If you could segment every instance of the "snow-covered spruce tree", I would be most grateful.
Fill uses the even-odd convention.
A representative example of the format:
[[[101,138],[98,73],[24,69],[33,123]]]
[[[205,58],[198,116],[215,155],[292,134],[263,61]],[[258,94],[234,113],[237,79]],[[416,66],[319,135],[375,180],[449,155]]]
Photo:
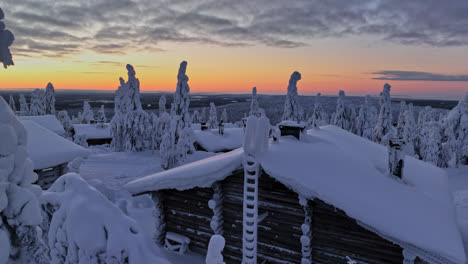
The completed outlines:
[[[406,102],[405,101],[401,101],[400,106],[400,110],[397,123],[397,137],[401,137],[402,138],[406,120],[405,113],[407,110]]]
[[[173,130],[170,128],[163,134],[162,139],[159,150],[161,162],[161,167],[166,170],[174,167],[177,163],[177,157],[175,147]]]
[[[348,131],[355,134],[357,133],[356,123],[357,115],[355,106],[352,104],[348,106],[347,106],[345,110],[346,110],[347,114],[345,115],[349,116],[349,129]]]
[[[81,122],[84,124],[90,124],[92,120],[93,122],[94,120],[94,113],[88,101],[84,101],[83,106],[83,111],[81,115]]]
[[[437,166],[444,166],[444,162],[441,158],[442,154],[442,127],[438,121],[429,121],[425,122],[421,131],[420,153],[423,160]]]
[[[375,120],[374,122],[375,117],[370,109],[369,105],[369,101],[371,100],[370,96],[367,95],[365,98],[364,103],[361,107],[359,111],[359,114],[356,120],[356,131],[357,135],[361,136],[367,139],[372,140],[373,138],[373,131]]]
[[[69,138],[71,138],[72,134],[73,125],[72,121],[69,116],[67,111],[65,110],[61,110],[63,111],[59,111],[57,115],[57,118],[61,124],[63,126],[66,133],[66,137]]]
[[[457,167],[461,165],[466,165],[468,162],[468,93],[466,93],[464,100],[460,100],[457,106],[450,111],[444,121],[446,127],[444,131],[444,135],[446,139],[445,147],[447,151],[447,153],[451,153],[451,157],[447,161],[448,166],[453,167]]]
[[[303,115],[303,110],[298,100],[298,94],[297,83],[301,78],[301,74],[295,70],[291,76],[289,82],[284,108],[283,116],[282,120],[289,120],[298,122],[302,121]]]
[[[414,156],[415,154],[415,149],[414,142],[415,144],[415,139],[417,136],[417,131],[415,117],[414,113],[413,104],[409,104],[404,114],[404,120],[405,118],[404,124],[403,131],[401,136],[405,143],[405,151],[407,155]]]
[[[97,119],[96,121],[101,124],[105,123],[107,122],[107,118],[106,118],[104,105],[101,105],[101,106],[98,112]]]
[[[55,101],[56,103],[55,95],[55,91],[53,86],[52,83],[49,82],[46,87],[44,101],[46,114],[55,115]]]
[[[201,112],[200,117],[201,122],[207,122],[208,118],[207,117],[207,111],[208,111],[206,107],[203,107]]]
[[[163,95],[162,95],[159,100],[159,116],[160,116],[164,113],[166,112],[166,97]]]
[[[124,107],[124,101],[123,99],[126,95],[126,85],[124,79],[120,77],[119,79],[120,85],[115,93],[114,100],[114,115],[111,120],[110,124],[111,128],[111,134],[112,138],[111,147],[116,151],[123,151],[123,147],[124,143],[123,141],[124,137],[123,133],[124,129],[123,130],[124,124],[124,118],[126,111],[126,107]]]
[[[309,119],[309,127],[314,128],[316,128],[323,125],[322,122],[323,119],[322,114],[323,110],[320,101],[321,93],[317,93],[316,97],[315,98],[314,108],[312,113]]]
[[[212,102],[210,102],[210,106],[209,117],[207,124],[208,128],[212,129],[216,129],[218,127],[217,112],[215,104]]]
[[[43,208],[48,208],[47,213],[51,220],[47,236],[50,249],[51,264],[65,263],[69,264],[88,263],[127,264],[156,263],[167,264],[168,262],[154,255],[154,248],[148,244],[136,221],[127,216],[101,193],[91,186],[78,175],[74,173],[68,173],[57,179],[51,187],[41,195],[41,201]]]
[[[13,112],[16,113],[16,105],[14,99],[12,95],[10,95],[9,98],[9,105]]]
[[[381,94],[381,106],[377,122],[374,128],[374,141],[383,145],[387,145],[389,143],[384,141],[385,136],[393,130],[392,121],[392,116],[391,103],[390,90],[391,86],[386,83]]]
[[[349,116],[346,114],[350,113],[346,111],[345,98],[345,92],[341,90],[339,92],[339,97],[338,95],[336,110],[334,118],[333,125],[334,125],[347,131],[349,130],[350,126]]]
[[[201,122],[200,115],[199,111],[197,109],[195,110],[194,111],[192,115],[192,123],[199,123]]]
[[[14,64],[9,48],[13,43],[14,41],[14,37],[11,31],[5,29],[5,24],[2,20],[4,19],[4,14],[2,9],[0,7],[0,62],[4,64],[3,65],[5,69],[9,66],[15,65]]]
[[[228,115],[226,109],[226,108],[224,108],[222,113],[221,116],[221,122],[226,123],[230,122],[229,121],[228,119]]]
[[[20,116],[25,116],[29,115],[29,106],[26,100],[26,99],[22,93],[20,96],[19,103],[20,101]]]
[[[45,115],[44,95],[44,91],[40,89],[36,89],[31,93],[30,106],[30,115],[34,116]]]
[[[16,118],[14,114],[6,102],[0,97],[0,162],[2,170],[0,176],[0,263],[48,263],[47,254],[47,249],[40,237],[39,226],[42,220],[40,208],[37,198],[41,193],[41,187],[31,184],[37,180],[37,176],[33,171],[33,166],[32,161],[28,158],[27,147],[27,137],[25,128]]]
[[[150,137],[151,127],[148,114],[141,109],[129,112],[125,115],[124,132],[124,143],[125,141],[124,149],[128,151],[139,152],[143,151],[147,147],[145,144],[145,140]]]
[[[256,87],[253,87],[252,89],[252,93],[251,104],[250,109],[249,116],[251,115],[255,115],[259,117],[258,112],[259,105],[257,97],[257,91]]]

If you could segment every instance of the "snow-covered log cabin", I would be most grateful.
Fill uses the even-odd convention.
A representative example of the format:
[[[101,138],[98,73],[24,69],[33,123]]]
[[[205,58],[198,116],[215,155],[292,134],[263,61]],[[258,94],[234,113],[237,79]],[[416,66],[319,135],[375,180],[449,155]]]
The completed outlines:
[[[61,136],[64,136],[66,132],[65,131],[59,120],[57,119],[55,115],[43,115],[41,116],[17,116],[19,120],[24,121],[22,120],[27,120],[32,121],[37,124]]]
[[[30,120],[22,120],[21,122],[25,127],[27,134],[29,158],[33,161],[33,169],[38,175],[37,184],[46,190],[59,177],[65,173],[64,170],[69,162],[78,157],[85,156],[88,154],[88,150],[60,136]]]
[[[175,234],[189,238],[189,250],[205,254],[212,234],[222,234],[226,240],[223,256],[226,263],[240,263],[256,248],[257,263],[347,263],[348,257],[360,263],[465,263],[466,259],[461,237],[455,218],[455,211],[448,188],[447,176],[441,169],[410,157],[405,158],[401,179],[389,175],[388,150],[384,147],[333,126],[327,126],[302,133],[300,141],[292,136],[283,136],[276,142],[269,142],[267,149],[250,161],[244,150],[239,149],[139,179],[127,184],[126,188],[134,195],[151,194],[155,203],[157,232],[154,240],[162,245],[168,242],[166,234],[173,238]],[[253,213],[258,230],[251,232],[249,222],[243,223],[253,207],[257,207],[258,212]],[[250,192],[258,187],[254,205],[249,205],[245,194]],[[257,174],[259,180],[253,185],[250,177]],[[254,239],[243,243],[243,238],[254,234]]]

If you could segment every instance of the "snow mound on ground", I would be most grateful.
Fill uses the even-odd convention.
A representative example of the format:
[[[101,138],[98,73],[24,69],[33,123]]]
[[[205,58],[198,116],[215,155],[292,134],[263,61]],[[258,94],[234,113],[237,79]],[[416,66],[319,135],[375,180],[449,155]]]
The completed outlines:
[[[160,250],[151,246],[151,242],[140,229],[135,220],[128,217],[118,208],[114,205],[101,193],[89,185],[77,174],[70,173],[62,176],[46,191],[42,194],[41,199],[42,204],[53,208],[48,235],[48,241],[51,251],[52,263],[145,263],[158,263],[163,264],[169,262],[155,254]]]
[[[371,227],[382,235],[411,244],[428,251],[439,254],[456,263],[465,263],[465,255],[459,231],[457,227],[454,208],[448,188],[447,176],[441,169],[410,157],[406,158],[403,174],[404,182],[386,175],[388,154],[386,148],[333,126],[326,126],[319,129],[308,130],[308,135],[300,141],[287,137],[281,137],[279,144],[270,144],[270,150],[260,157],[261,166],[267,173],[292,189],[308,198],[318,198],[344,211],[359,222]]]
[[[112,138],[110,130],[110,125],[108,124],[74,124],[73,127],[75,131],[75,135],[78,136],[84,136],[85,139],[103,139]]]
[[[163,189],[173,188],[181,190],[197,187],[208,187],[212,185],[212,183],[229,175],[235,170],[241,167],[242,149],[235,149],[237,150],[215,156],[202,160],[193,162],[189,164],[138,179],[126,184],[125,187],[130,193],[134,194]]]
[[[59,121],[55,116],[56,115],[44,115],[40,116],[18,116],[18,119],[24,121],[22,120],[27,120],[32,121],[37,124],[59,135],[63,136],[65,135],[65,131],[63,127]]]
[[[194,131],[195,141],[202,147],[206,150],[210,152],[218,152],[232,150],[238,148],[242,146],[243,132],[243,128],[225,128],[223,135],[219,134],[217,129],[200,131],[200,130]]]
[[[85,156],[89,154],[89,151],[60,136],[57,135],[32,121],[24,120],[21,122],[26,129],[27,134],[28,146],[27,146],[30,157],[33,162],[35,170],[47,168],[68,162],[80,156]]]

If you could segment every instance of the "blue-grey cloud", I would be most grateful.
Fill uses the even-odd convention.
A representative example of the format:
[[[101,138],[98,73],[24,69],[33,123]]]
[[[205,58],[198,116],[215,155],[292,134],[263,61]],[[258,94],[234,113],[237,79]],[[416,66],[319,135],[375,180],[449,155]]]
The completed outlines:
[[[432,73],[427,72],[411,71],[379,71],[371,73],[378,76],[371,79],[381,80],[404,81],[449,81],[464,82],[468,82],[468,75],[451,75]]]
[[[160,42],[200,43],[223,46],[246,46],[259,45],[283,48],[295,48],[307,45],[315,39],[336,38],[351,36],[373,36],[385,41],[389,41],[406,45],[422,45],[438,47],[468,46],[468,1],[451,1],[449,5],[445,1],[435,0],[419,0],[405,1],[383,0],[297,0],[293,1],[275,0],[240,1],[222,0],[165,1],[161,0],[95,0],[91,1],[79,0],[75,1],[59,0],[5,0],[2,4],[4,11],[8,14],[6,22],[23,45],[12,47],[24,51],[29,47],[23,43],[31,41],[53,47],[57,45],[77,45],[76,50],[90,50],[100,53],[125,53],[127,49],[144,49],[159,50]],[[62,49],[58,49],[56,56],[66,56]],[[40,49],[35,48],[31,53],[39,53]],[[47,48],[48,55],[54,52]]]

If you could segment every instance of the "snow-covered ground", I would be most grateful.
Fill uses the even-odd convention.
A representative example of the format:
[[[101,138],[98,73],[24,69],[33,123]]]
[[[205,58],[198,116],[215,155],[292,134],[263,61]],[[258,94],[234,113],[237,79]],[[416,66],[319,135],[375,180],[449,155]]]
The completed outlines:
[[[457,219],[464,243],[465,247],[465,252],[468,252],[468,166],[460,168],[449,168],[445,169],[449,176],[449,186],[452,192],[457,215]]]

